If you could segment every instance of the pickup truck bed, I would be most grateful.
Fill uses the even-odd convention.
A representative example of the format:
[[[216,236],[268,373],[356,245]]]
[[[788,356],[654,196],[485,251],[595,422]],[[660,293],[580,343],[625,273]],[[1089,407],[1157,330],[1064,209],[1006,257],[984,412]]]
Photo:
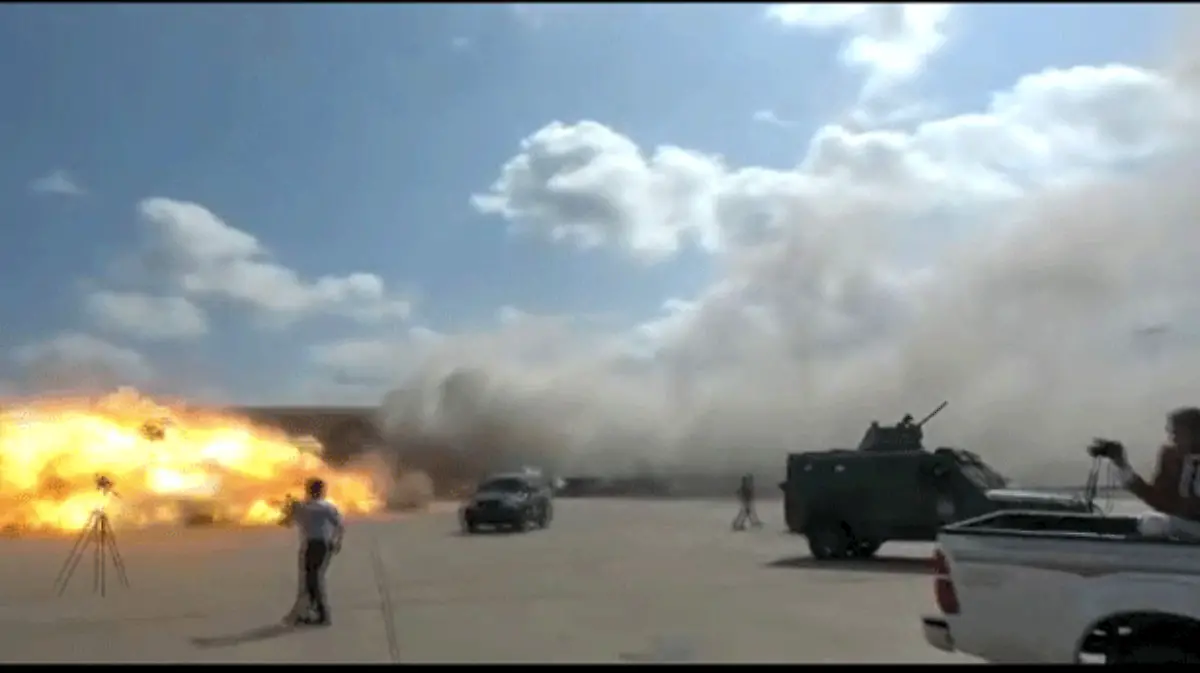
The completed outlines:
[[[944,527],[938,537],[936,590],[942,615],[922,618],[927,643],[940,649],[967,653],[995,663],[1076,663],[1102,657],[1105,663],[1200,662],[1200,544],[1145,537],[1138,533],[1137,517],[1015,511],[1002,511]]]

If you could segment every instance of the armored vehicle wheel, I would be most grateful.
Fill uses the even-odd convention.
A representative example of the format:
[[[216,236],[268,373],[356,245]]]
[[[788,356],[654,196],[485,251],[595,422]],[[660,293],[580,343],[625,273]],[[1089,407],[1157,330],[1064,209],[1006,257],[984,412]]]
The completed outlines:
[[[811,554],[816,560],[826,560],[846,558],[850,555],[852,548],[852,541],[844,527],[839,523],[823,523],[810,526],[807,532],[807,536]]]
[[[851,548],[852,555],[857,558],[870,558],[874,556],[881,546],[883,542],[868,540],[856,540],[853,544]]]

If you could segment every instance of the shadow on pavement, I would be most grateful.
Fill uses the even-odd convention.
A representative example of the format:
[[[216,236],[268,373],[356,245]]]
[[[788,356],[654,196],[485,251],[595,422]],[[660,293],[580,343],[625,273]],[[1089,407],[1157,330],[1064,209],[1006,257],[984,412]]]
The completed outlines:
[[[671,638],[656,638],[646,650],[637,652],[624,652],[619,654],[619,660],[628,663],[688,663],[694,661],[696,647],[689,639],[675,637]]]
[[[191,639],[192,644],[199,648],[210,648],[231,647],[251,642],[266,640],[283,636],[296,632],[299,628],[278,623],[253,628],[239,633],[212,637],[197,637]]]
[[[473,532],[468,532],[462,529],[451,531],[449,535],[452,537],[475,537],[506,536],[521,535],[538,532],[544,529],[535,526],[523,529],[507,527],[492,526],[492,527],[481,526]]]
[[[931,559],[919,557],[893,557],[881,556],[869,559],[827,560],[819,561],[809,556],[783,558],[768,563],[766,567],[849,572],[870,572],[888,574],[932,575]]]
[[[479,527],[474,532],[470,532],[463,530],[456,530],[451,532],[451,536],[464,537],[487,536],[501,536],[518,534],[525,531],[520,531],[515,529],[502,527]]]

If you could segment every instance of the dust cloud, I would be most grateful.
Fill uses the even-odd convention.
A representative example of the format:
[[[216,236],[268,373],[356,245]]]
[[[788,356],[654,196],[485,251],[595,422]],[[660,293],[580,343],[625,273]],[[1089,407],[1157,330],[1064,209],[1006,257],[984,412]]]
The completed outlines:
[[[375,493],[380,494],[384,499],[386,508],[391,511],[413,511],[425,509],[434,499],[434,481],[426,472],[403,465],[399,460],[396,453],[380,447],[373,448],[345,462],[339,468],[356,473],[369,475]]]
[[[1094,435],[1121,439],[1144,467],[1163,438],[1164,413],[1175,407],[1200,403],[1200,198],[1194,176],[1200,174],[1199,129],[1185,113],[1172,130],[1172,154],[1107,176],[1074,179],[1039,189],[944,249],[921,276],[900,286],[879,271],[897,237],[878,230],[879,204],[842,203],[840,208],[796,208],[795,226],[721,255],[722,280],[678,326],[675,338],[651,354],[631,352],[627,342],[590,323],[530,315],[495,332],[448,336],[426,350],[410,379],[387,395],[382,409],[392,445],[437,446],[464,461],[491,464],[537,462],[565,474],[782,472],[785,452],[854,446],[872,418],[891,423],[908,411],[919,417],[945,399],[951,405],[926,428],[927,445],[968,447],[1017,480],[1030,485],[1081,484],[1088,466],[1083,449]],[[1200,59],[1181,52],[1164,68],[1191,101],[1200,84]],[[844,319],[832,330],[818,317],[832,309]],[[806,288],[837,286],[815,303]],[[863,251],[863,231],[880,238]]]

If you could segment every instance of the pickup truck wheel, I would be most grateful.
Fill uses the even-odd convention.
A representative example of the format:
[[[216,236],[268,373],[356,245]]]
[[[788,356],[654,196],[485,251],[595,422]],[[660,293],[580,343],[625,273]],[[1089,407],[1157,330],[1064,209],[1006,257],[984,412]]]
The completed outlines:
[[[818,560],[825,560],[847,558],[851,551],[851,541],[843,526],[835,524],[824,524],[809,527],[807,535],[810,551],[813,557]]]
[[[1171,663],[1200,663],[1200,657],[1185,649],[1171,645],[1148,644],[1144,645],[1134,645],[1126,652],[1120,656],[1118,661],[1112,663],[1121,664],[1144,663],[1160,664]]]

